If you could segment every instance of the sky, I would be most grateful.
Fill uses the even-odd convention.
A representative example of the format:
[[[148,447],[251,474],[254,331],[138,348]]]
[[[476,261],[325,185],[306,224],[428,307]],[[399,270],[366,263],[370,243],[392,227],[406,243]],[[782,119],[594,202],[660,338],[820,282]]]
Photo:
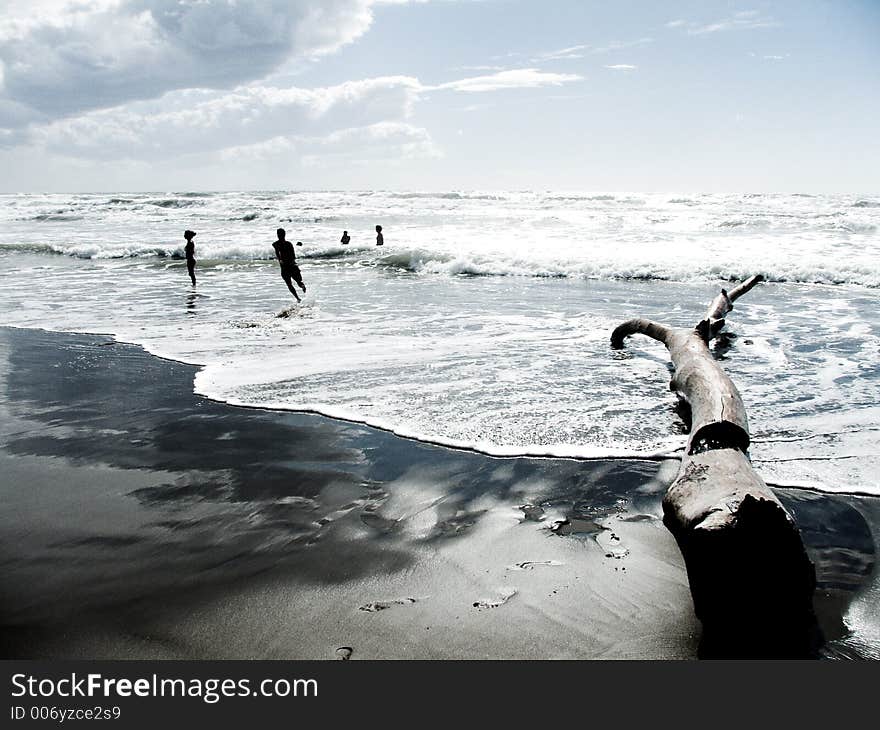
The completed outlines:
[[[455,0],[0,0],[0,192],[45,192],[300,189],[522,190],[877,193],[880,187],[880,0],[721,1]]]

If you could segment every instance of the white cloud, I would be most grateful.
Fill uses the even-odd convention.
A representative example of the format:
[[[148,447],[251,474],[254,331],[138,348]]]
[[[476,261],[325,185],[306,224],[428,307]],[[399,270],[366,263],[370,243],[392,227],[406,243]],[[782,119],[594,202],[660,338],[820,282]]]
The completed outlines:
[[[266,140],[250,144],[230,146],[220,151],[219,158],[222,162],[236,163],[271,160],[293,152],[297,149],[298,145],[294,138],[279,135]]]
[[[89,110],[112,107],[128,101],[155,98],[171,90],[196,87],[222,89],[260,79],[291,57],[309,58],[334,51],[362,35],[371,26],[373,0],[93,0],[89,2],[7,2],[0,24],[0,64],[3,70],[3,84],[0,93],[0,126],[13,127],[32,120],[49,120]]]
[[[505,70],[506,67],[494,65],[466,65],[452,68],[449,70],[456,71],[460,71],[469,72],[473,71],[480,72],[493,72]]]
[[[451,90],[470,93],[494,91],[508,89],[535,88],[547,86],[559,86],[563,84],[583,80],[582,76],[571,74],[550,73],[531,68],[502,71],[488,75],[467,78],[441,84],[427,88],[439,90]]]
[[[526,55],[520,52],[513,51],[508,53],[492,55],[489,58],[492,60],[507,60],[515,58],[520,58]]]
[[[427,140],[414,138],[414,127],[404,126],[415,102],[427,91],[446,91],[470,93],[558,86],[582,79],[579,75],[548,73],[533,69],[518,69],[426,86],[413,77],[399,76],[374,78],[315,89],[250,85],[223,92],[195,89],[172,91],[156,100],[135,102],[110,109],[98,110],[44,124],[32,125],[27,138],[30,144],[60,155],[98,159],[166,159],[176,156],[233,150],[230,154],[258,158],[276,150],[289,150],[301,146],[303,140],[333,139],[344,130],[367,129],[369,134],[359,136],[364,144],[383,145],[384,135],[398,137],[405,132],[409,139],[393,146],[405,153],[427,149]]]
[[[137,101],[19,128],[11,128],[0,133],[0,147],[27,146],[61,156],[98,160],[158,160],[222,153],[229,159],[259,159],[300,149],[305,145],[325,145],[356,137],[365,148],[382,148],[403,156],[423,156],[436,152],[428,134],[406,122],[416,101],[430,91],[472,93],[559,86],[582,79],[579,75],[542,72],[536,69],[514,69],[426,86],[414,77],[396,76],[353,81],[322,88],[279,87],[260,84],[243,85],[228,91],[185,89],[170,91],[156,99]]]
[[[372,24],[372,6],[409,0],[45,0],[34,4],[24,0],[0,0],[0,148],[17,149],[74,160],[149,164],[185,158],[192,160],[254,161],[293,156],[310,161],[329,156],[374,159],[378,153],[402,159],[440,154],[427,131],[408,122],[413,103],[430,91],[473,93],[558,86],[583,79],[580,75],[551,73],[532,68],[485,67],[485,73],[429,86],[410,76],[392,76],[354,81],[321,88],[299,88],[264,80],[285,61],[328,53],[359,37]],[[562,55],[577,53],[579,46],[556,52]]]
[[[340,130],[322,138],[309,141],[310,153],[303,156],[300,163],[311,168],[336,165],[341,162],[352,164],[367,164],[378,161],[399,163],[406,160],[436,158],[443,156],[425,129],[405,123],[395,122],[384,122],[364,127]]]
[[[646,45],[653,43],[653,39],[649,37],[643,37],[630,41],[613,41],[603,46],[592,49],[592,52],[596,54],[602,54],[620,50],[628,49]]]
[[[172,92],[157,102],[144,102],[114,109],[91,112],[76,118],[61,120],[33,129],[31,142],[58,154],[103,159],[156,159],[264,144],[270,146],[280,144],[279,140],[331,134],[337,129],[363,127],[407,118],[420,85],[414,78],[401,76],[376,78],[317,89],[279,88],[260,86],[243,87],[224,93],[195,90]]]
[[[615,64],[613,65],[606,65],[605,68],[616,71],[628,72],[636,70],[638,67],[634,65],[628,64]]]
[[[667,28],[683,28],[688,35],[701,35],[734,30],[745,30],[767,28],[779,26],[781,24],[770,16],[764,15],[756,10],[749,10],[739,12],[711,23],[703,23],[678,19],[666,23]]]
[[[654,41],[649,37],[643,37],[629,41],[613,41],[601,46],[593,46],[581,44],[555,50],[542,52],[531,56],[531,62],[538,63],[549,61],[577,59],[583,58],[588,54],[601,54],[648,45]],[[524,56],[520,53],[511,53],[506,56]]]
[[[565,48],[536,54],[532,59],[535,62],[578,59],[583,58],[585,53],[589,46],[585,45],[576,45]]]
[[[347,160],[355,163],[368,160],[401,160],[439,157],[440,153],[427,130],[404,122],[380,122],[366,127],[345,128],[323,136],[296,136],[290,137],[280,136],[258,143],[227,148],[220,153],[220,159],[227,163],[246,163],[284,159],[296,157],[303,166],[312,168],[335,164]]]

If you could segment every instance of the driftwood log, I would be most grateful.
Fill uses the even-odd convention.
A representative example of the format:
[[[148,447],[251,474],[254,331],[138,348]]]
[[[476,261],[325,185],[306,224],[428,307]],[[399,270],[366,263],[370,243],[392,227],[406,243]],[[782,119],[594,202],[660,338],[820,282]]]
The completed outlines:
[[[703,626],[699,655],[707,657],[814,657],[822,640],[812,606],[816,571],[807,555],[794,520],[752,467],[748,453],[750,438],[746,412],[738,390],[710,352],[708,345],[721,330],[734,302],[763,279],[756,275],[729,291],[723,289],[710,306],[704,319],[692,329],[672,328],[643,319],[629,320],[615,329],[611,337],[612,348],[622,348],[626,337],[641,333],[663,343],[668,349],[675,369],[670,388],[680,396],[690,413],[689,437],[678,474],[663,499],[664,522],[677,541],[685,561],[696,614]]]

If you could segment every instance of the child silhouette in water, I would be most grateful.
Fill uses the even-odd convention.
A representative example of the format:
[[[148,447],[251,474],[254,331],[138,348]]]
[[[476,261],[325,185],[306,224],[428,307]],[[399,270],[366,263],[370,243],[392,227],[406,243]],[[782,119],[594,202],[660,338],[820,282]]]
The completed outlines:
[[[384,245],[384,238],[382,232],[382,225],[376,225],[375,229],[377,234],[376,243],[377,246],[381,246]]]
[[[193,286],[196,286],[196,278],[194,272],[196,261],[194,255],[194,244],[193,239],[196,235],[195,231],[187,230],[184,233],[184,237],[186,241],[185,248],[185,254],[188,272]]]

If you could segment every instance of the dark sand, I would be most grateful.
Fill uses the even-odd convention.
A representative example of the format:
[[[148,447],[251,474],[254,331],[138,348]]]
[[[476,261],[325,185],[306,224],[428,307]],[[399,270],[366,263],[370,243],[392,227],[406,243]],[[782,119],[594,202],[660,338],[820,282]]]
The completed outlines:
[[[337,648],[351,646],[353,658],[694,658],[699,635],[679,551],[660,521],[660,501],[677,462],[498,459],[409,441],[374,429],[309,415],[242,409],[194,396],[194,367],[158,359],[108,337],[0,329],[0,657],[14,658],[338,658]],[[818,570],[817,604],[833,656],[880,656],[875,544],[880,516],[877,499],[780,489],[780,496],[795,513]]]

